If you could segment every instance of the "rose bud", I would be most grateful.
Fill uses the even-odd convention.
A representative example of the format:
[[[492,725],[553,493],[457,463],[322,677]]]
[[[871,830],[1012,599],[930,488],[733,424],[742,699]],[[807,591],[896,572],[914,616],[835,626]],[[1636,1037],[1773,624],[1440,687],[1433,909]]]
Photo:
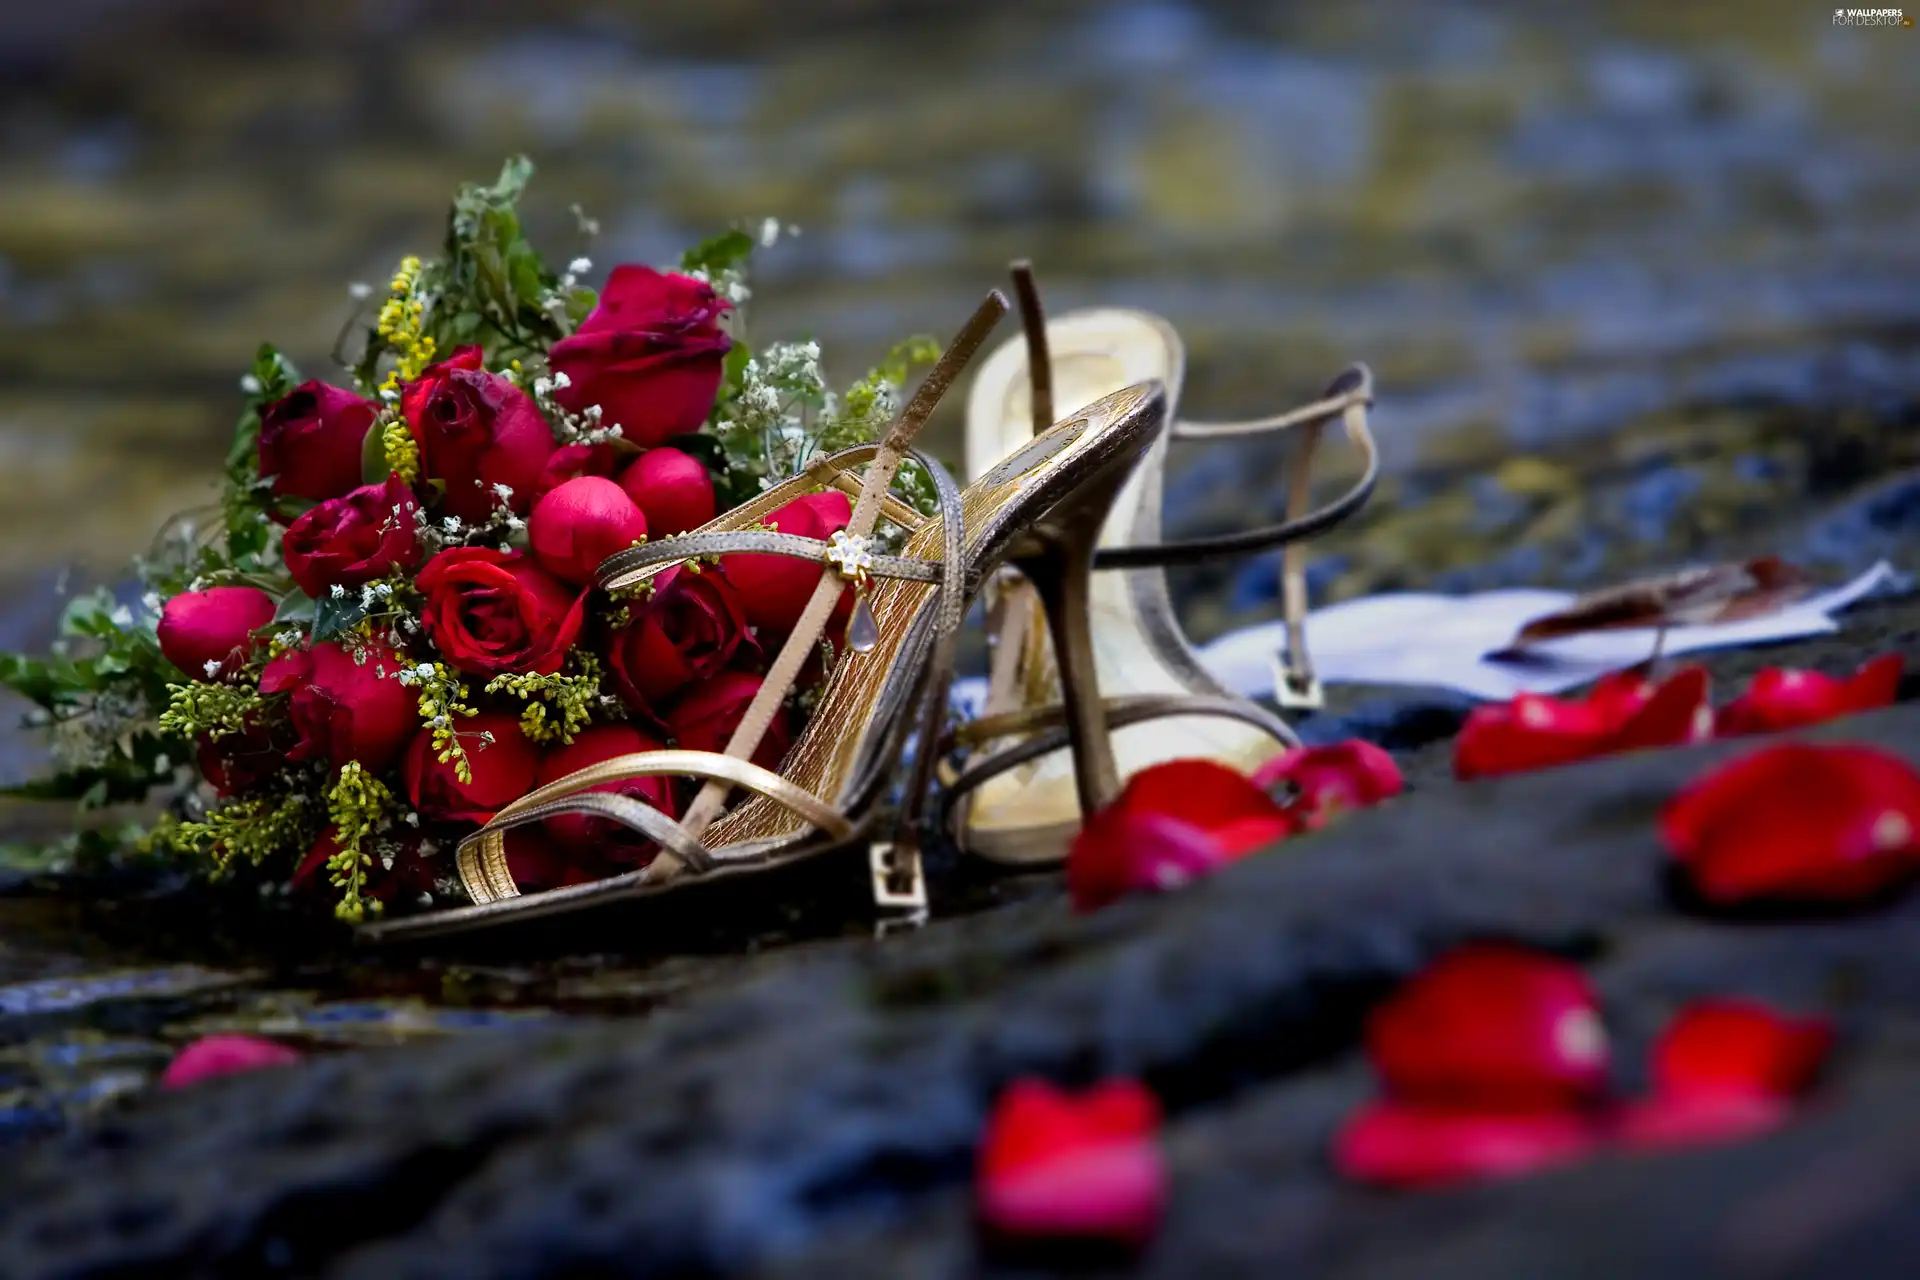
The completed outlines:
[[[345,494],[362,483],[362,446],[378,410],[375,404],[347,390],[311,380],[262,410],[258,445],[259,475],[272,480],[272,494],[322,501]]]
[[[821,563],[782,555],[754,553],[726,555],[722,562],[728,579],[741,593],[750,624],[781,634],[792,630],[813,594],[824,567]],[[835,490],[794,499],[769,515],[763,523],[778,532],[827,541],[833,532],[845,528],[851,519],[851,505],[846,495]]]
[[[595,309],[573,335],[555,344],[548,355],[551,368],[569,381],[555,390],[555,399],[572,413],[599,405],[604,426],[621,426],[623,439],[647,449],[674,435],[696,432],[711,413],[731,342],[716,322],[731,307],[707,284],[682,275],[660,273],[644,266],[624,265],[613,271]]]
[[[167,600],[157,627],[157,641],[164,657],[195,681],[237,677],[254,647],[253,633],[270,623],[277,609],[270,595],[254,587],[232,586],[185,592]]]
[[[680,450],[664,447],[647,450],[621,474],[619,484],[640,508],[653,535],[662,537],[682,533],[707,523],[715,515],[716,499],[711,475],[702,461]]]
[[[550,456],[533,490],[532,497],[534,503],[567,481],[585,476],[613,478],[624,458],[609,442],[591,445],[573,444],[561,446]]]
[[[371,857],[371,864],[366,866],[362,897],[385,902],[400,898],[415,898],[433,890],[440,870],[451,866],[451,859],[430,859],[421,853],[422,835],[413,831],[399,831],[393,835],[364,840],[361,849]],[[319,837],[290,877],[289,886],[296,894],[338,895],[325,864],[340,851],[336,828],[330,827]]]
[[[602,724],[578,732],[573,743],[552,748],[540,762],[536,783],[543,786],[586,767],[619,756],[663,749],[665,744],[625,724]],[[562,848],[587,853],[598,853],[610,859],[638,865],[650,857],[656,845],[633,829],[610,819],[584,814],[563,814],[542,820],[547,835]],[[673,796],[673,778],[657,776],[601,784],[590,790],[636,797],[672,817],[680,812]]]
[[[649,714],[687,685],[710,677],[728,665],[743,646],[757,656],[759,647],[748,634],[741,598],[722,572],[709,568],[694,574],[677,565],[656,578],[652,598],[635,606],[634,621],[611,638],[608,654],[609,665],[622,695],[635,709]]]
[[[416,521],[418,502],[408,484],[393,475],[382,485],[361,486],[343,497],[324,501],[295,520],[283,534],[282,551],[289,573],[307,595],[318,598],[332,586],[354,587],[387,575],[393,568],[413,569],[421,557]]]
[[[396,678],[410,665],[396,653],[382,648],[364,649],[360,660],[339,642],[328,641],[283,653],[268,663],[259,682],[262,694],[290,693],[289,718],[299,739],[286,753],[290,762],[324,758],[336,769],[356,760],[369,772],[381,772],[395,760],[417,723],[417,696]]]
[[[420,451],[424,476],[446,482],[440,510],[463,521],[482,522],[502,503],[515,513],[524,513],[533,502],[533,492],[555,447],[551,429],[530,396],[513,383],[482,368],[479,347],[459,347],[450,359],[430,367],[402,392],[403,413]],[[503,486],[510,492],[503,501],[495,486]]]
[[[490,820],[495,812],[533,789],[538,763],[538,752],[522,733],[517,715],[483,711],[472,717],[458,717],[453,728],[467,759],[470,781],[460,782],[454,759],[441,762],[431,728],[422,727],[408,746],[402,761],[402,774],[412,806],[428,820],[479,824]]]
[[[726,670],[689,690],[669,712],[666,719],[679,747],[722,754],[734,730],[738,727],[762,682],[761,677],[737,670]],[[750,759],[766,769],[777,771],[793,739],[786,709],[783,703]]]
[[[536,503],[528,523],[529,544],[540,565],[562,581],[578,586],[591,585],[595,568],[609,556],[646,538],[648,522],[632,499],[612,480],[583,476],[560,485]]]
[[[561,584],[523,552],[477,547],[453,547],[431,558],[415,580],[424,601],[422,614],[436,646],[450,664],[473,675],[558,671],[584,620],[585,596]]]

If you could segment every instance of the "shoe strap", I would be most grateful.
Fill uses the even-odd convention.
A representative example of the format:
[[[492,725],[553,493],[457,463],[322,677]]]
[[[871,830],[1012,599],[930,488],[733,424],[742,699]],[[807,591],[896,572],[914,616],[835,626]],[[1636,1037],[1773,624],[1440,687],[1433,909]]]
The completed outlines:
[[[955,749],[1021,733],[1032,735],[981,758],[970,758],[965,767],[944,777],[944,807],[1002,773],[1069,746],[1064,707],[1058,703],[983,717],[960,726],[942,742],[937,755],[943,759]],[[1230,695],[1116,695],[1102,700],[1109,731],[1159,719],[1198,716],[1237,720],[1262,730],[1290,749],[1301,746],[1300,738],[1282,719],[1256,703]]]
[[[1299,427],[1304,429],[1301,456],[1294,468],[1288,503],[1288,519],[1280,523],[1236,533],[1133,546],[1100,548],[1095,557],[1095,569],[1159,567],[1203,562],[1217,557],[1249,554],[1311,538],[1344,521],[1364,506],[1378,481],[1379,453],[1366,417],[1373,393],[1371,373],[1364,364],[1355,364],[1337,377],[1319,402],[1269,418],[1212,424],[1183,422],[1174,427],[1173,439],[1203,440]],[[1325,424],[1338,417],[1348,437],[1363,454],[1363,474],[1341,497],[1319,509],[1309,511],[1311,459]]]
[[[486,902],[520,894],[505,858],[504,833],[510,829],[561,814],[586,813],[615,820],[660,843],[664,852],[655,858],[663,879],[682,865],[695,872],[709,868],[716,858],[685,826],[639,797],[592,791],[594,787],[638,778],[686,776],[721,780],[748,789],[786,807],[835,839],[851,839],[854,826],[830,804],[772,771],[745,760],[710,752],[681,749],[666,749],[624,755],[601,761],[540,787],[500,809],[488,823],[461,842],[455,859],[464,885],[473,902]],[[660,864],[669,852],[674,862]]]
[[[851,540],[868,538],[882,511],[886,492],[920,429],[1007,309],[1005,297],[993,290],[963,326],[880,441],[861,484],[846,532]],[[743,760],[751,757],[771,725],[813,651],[849,578],[825,564],[816,588],[724,749],[724,754]],[[714,780],[701,787],[682,823],[697,838],[718,817],[731,789],[725,781]],[[948,520],[948,541],[958,533]]]

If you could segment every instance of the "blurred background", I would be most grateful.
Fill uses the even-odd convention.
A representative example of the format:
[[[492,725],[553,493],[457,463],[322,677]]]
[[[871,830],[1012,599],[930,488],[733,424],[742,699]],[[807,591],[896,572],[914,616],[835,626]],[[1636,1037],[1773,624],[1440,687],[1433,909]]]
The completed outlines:
[[[1187,410],[1202,417],[1264,412],[1313,393],[1347,359],[1374,364],[1389,478],[1372,513],[1316,566],[1320,600],[1399,586],[1582,585],[1652,563],[1754,547],[1845,566],[1905,533],[1920,374],[1920,31],[1837,28],[1813,0],[1518,6],[1465,3],[987,0],[642,3],[349,0],[301,6],[224,0],[5,0],[0,28],[0,593],[0,645],[44,640],[57,584],[112,578],[169,512],[207,499],[237,406],[236,379],[257,342],[272,340],[321,377],[354,280],[382,282],[399,254],[435,247],[450,191],[524,149],[540,164],[529,209],[537,240],[559,261],[580,249],[568,206],[577,201],[602,222],[593,278],[618,261],[672,262],[682,246],[734,220],[774,215],[802,229],[762,258],[751,322],[754,339],[818,337],[836,382],[858,377],[895,337],[946,332],[1017,254],[1033,257],[1052,308],[1126,303],[1167,313],[1192,344]],[[1182,458],[1171,495],[1176,530],[1253,520],[1280,505],[1279,455],[1259,443]],[[1276,613],[1270,564],[1185,571],[1176,584],[1196,636]],[[935,445],[957,451],[957,404],[945,414]]]

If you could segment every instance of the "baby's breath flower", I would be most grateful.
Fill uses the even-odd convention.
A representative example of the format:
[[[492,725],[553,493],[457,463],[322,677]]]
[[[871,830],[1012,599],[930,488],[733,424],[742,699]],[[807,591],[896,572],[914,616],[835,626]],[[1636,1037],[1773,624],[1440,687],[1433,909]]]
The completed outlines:
[[[240,377],[239,383],[241,390],[248,395],[259,395],[263,389],[263,384],[257,376],[250,373]]]

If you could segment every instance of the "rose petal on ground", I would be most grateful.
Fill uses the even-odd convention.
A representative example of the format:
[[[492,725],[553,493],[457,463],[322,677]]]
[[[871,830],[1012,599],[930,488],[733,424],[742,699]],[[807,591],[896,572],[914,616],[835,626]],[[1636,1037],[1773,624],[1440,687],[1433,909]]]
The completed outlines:
[[[1712,736],[1714,726],[1709,673],[1701,666],[1689,666],[1678,670],[1649,691],[1649,695],[1615,728],[1603,745],[1603,754],[1704,741]]]
[[[1520,1112],[1581,1106],[1604,1092],[1610,1060],[1609,1045],[1593,991],[1577,966],[1517,947],[1482,943],[1459,947],[1439,959],[1378,1008],[1368,1022],[1367,1053],[1390,1095],[1403,1102],[1495,1112]]]
[[[1738,1141],[1754,1137],[1780,1126],[1790,1117],[1791,1106],[1780,1098],[1753,1093],[1733,1092],[1697,1092],[1668,1095],[1657,1094],[1624,1107],[1612,1125],[1612,1139],[1632,1149],[1662,1149]]]
[[[1109,808],[1132,813],[1151,813],[1178,818],[1203,829],[1211,829],[1249,818],[1285,819],[1280,805],[1260,786],[1239,773],[1210,759],[1174,759],[1134,773]]]
[[[1602,1137],[1599,1125],[1590,1117],[1577,1111],[1552,1111],[1527,1114],[1492,1113],[1425,1107],[1386,1101],[1368,1104],[1347,1120],[1335,1136],[1331,1155],[1341,1175],[1359,1182],[1388,1187],[1428,1187],[1466,1181],[1515,1176],[1575,1161],[1594,1149]]]
[[[1895,700],[1905,663],[1901,655],[1889,654],[1870,660],[1850,676],[1838,679],[1815,671],[1773,667],[1764,668],[1754,676],[1746,690],[1720,710],[1715,731],[1724,736],[1775,732],[1814,724],[1889,705]]]
[[[1656,686],[1632,672],[1614,672],[1598,681],[1583,700],[1567,700],[1525,693],[1508,702],[1477,707],[1470,713],[1455,743],[1454,766],[1460,779],[1494,776],[1551,767],[1622,751],[1700,741],[1711,735],[1713,724],[1707,671],[1695,664],[1678,669]]]
[[[1130,813],[1110,808],[1088,820],[1069,848],[1066,879],[1075,909],[1090,912],[1136,892],[1162,892],[1176,889],[1219,868],[1245,849],[1246,834],[1233,828],[1227,834],[1241,848],[1230,851],[1221,837],[1184,821],[1163,815]],[[1272,837],[1261,836],[1255,845],[1269,843]]]
[[[1296,796],[1287,807],[1299,815],[1304,826],[1318,827],[1340,810],[1361,808],[1402,793],[1405,780],[1391,755],[1376,745],[1356,738],[1331,744],[1290,750],[1264,764],[1252,777],[1253,784],[1268,793],[1281,786],[1291,787]]]
[[[1098,1239],[1138,1248],[1152,1238],[1164,1209],[1168,1184],[1157,1138],[1161,1116],[1156,1098],[1135,1080],[1112,1081],[1073,1097],[1040,1080],[1017,1081],[1002,1094],[989,1118],[977,1169],[977,1207],[982,1225],[995,1236],[1032,1240],[1050,1238]]]
[[[1070,848],[1067,865],[1069,889],[1077,910],[1094,910],[1130,893],[1174,889],[1229,862],[1294,833],[1298,821],[1261,788],[1239,774],[1209,759],[1180,759],[1153,766],[1134,775],[1113,802],[1086,820]]]
[[[215,1034],[195,1040],[181,1049],[162,1074],[158,1085],[166,1089],[184,1088],[213,1077],[293,1064],[301,1060],[301,1053],[276,1042],[244,1034]]]
[[[1682,790],[1662,811],[1661,831],[1670,851],[1703,898],[1720,905],[1754,902],[1846,903],[1872,897],[1911,874],[1920,850],[1920,774],[1898,756],[1868,746],[1790,743],[1769,747],[1722,765]]]
[[[1654,1045],[1651,1072],[1656,1094],[1744,1092],[1788,1098],[1805,1090],[1813,1081],[1832,1047],[1833,1031],[1825,1019],[1789,1017],[1756,1002],[1726,999],[1697,1001],[1680,1010]]]

